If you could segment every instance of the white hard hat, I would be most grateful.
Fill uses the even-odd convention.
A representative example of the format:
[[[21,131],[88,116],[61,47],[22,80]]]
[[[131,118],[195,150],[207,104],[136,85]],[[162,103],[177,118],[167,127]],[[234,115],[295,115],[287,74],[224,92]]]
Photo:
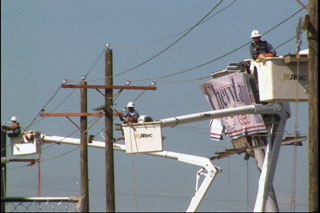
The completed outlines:
[[[258,31],[260,30],[253,30],[251,34],[251,38],[261,37],[262,36],[260,32]]]
[[[16,116],[12,116],[11,119],[11,121],[17,121],[17,117]]]
[[[135,104],[132,102],[128,102],[127,107],[135,107]]]

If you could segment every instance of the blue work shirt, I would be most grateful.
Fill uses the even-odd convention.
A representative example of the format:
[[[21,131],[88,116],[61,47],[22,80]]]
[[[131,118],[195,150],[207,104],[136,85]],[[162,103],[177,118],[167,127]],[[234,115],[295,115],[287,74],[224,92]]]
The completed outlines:
[[[258,59],[256,58],[260,55],[258,54],[274,53],[272,54],[276,55],[276,52],[273,47],[269,42],[260,40],[261,41],[257,43],[253,41],[251,43],[249,48],[251,56],[254,59]]]

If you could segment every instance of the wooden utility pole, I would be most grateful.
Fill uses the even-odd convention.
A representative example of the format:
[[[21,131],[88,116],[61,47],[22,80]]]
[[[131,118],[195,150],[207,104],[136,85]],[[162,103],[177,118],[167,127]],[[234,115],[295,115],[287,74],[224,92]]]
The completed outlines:
[[[83,207],[82,211],[85,212],[89,212],[89,186],[88,179],[89,181],[88,174],[88,149],[87,142],[88,138],[87,129],[87,116],[80,116],[80,135],[81,133],[80,140],[80,160],[81,182],[81,195],[83,198]],[[87,113],[87,89],[85,88],[81,88],[80,91],[80,109],[81,113]],[[87,85],[86,81],[82,80],[80,85]]]
[[[128,90],[155,90],[158,88],[154,85],[148,86],[140,86],[118,85],[113,85],[113,65],[112,50],[108,48],[105,51],[105,85],[88,85],[83,79],[79,85],[75,85],[61,84],[62,88],[81,88],[81,102],[80,100],[81,108],[81,112],[71,113],[40,113],[40,117],[51,117],[64,116],[76,126],[79,128],[69,117],[72,116],[80,116],[80,128],[81,133],[80,152],[81,164],[80,162],[81,170],[81,193],[84,198],[84,203],[83,212],[89,212],[89,198],[88,175],[88,167],[87,142],[88,138],[87,127],[87,116],[105,116],[105,154],[106,176],[106,208],[108,212],[115,212],[115,195],[114,172],[114,159],[113,144],[114,140],[113,135],[113,116],[119,116],[118,112],[113,113],[113,89]],[[87,112],[87,89],[94,89],[104,96],[105,99],[104,112],[95,113],[91,112]],[[105,89],[105,93],[100,92],[99,89]]]
[[[113,139],[113,89],[105,89],[105,147],[105,154],[106,176],[106,208],[108,212],[115,212],[115,198],[114,175],[114,162]],[[105,51],[105,86],[113,86],[113,58],[111,49],[107,48]]]
[[[308,0],[308,14],[306,22],[308,43],[309,55],[308,83],[309,105],[309,142],[308,151],[309,181],[309,195],[308,212],[318,212],[318,142],[319,144],[318,137],[318,84],[318,20],[318,0]]]

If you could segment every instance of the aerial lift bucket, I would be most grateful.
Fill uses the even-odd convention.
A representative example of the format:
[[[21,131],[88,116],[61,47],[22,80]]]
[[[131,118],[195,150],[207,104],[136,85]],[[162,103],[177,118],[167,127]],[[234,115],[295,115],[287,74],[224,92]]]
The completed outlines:
[[[39,140],[37,140],[36,135],[37,135],[35,131],[27,131],[22,134],[16,137],[10,137],[11,140],[12,154],[14,156],[30,155],[39,153],[40,147]]]
[[[304,54],[300,55],[298,59],[296,56],[291,54],[283,56],[275,57],[266,57],[264,61],[251,63],[251,71],[257,70],[258,83],[260,100],[262,102],[304,102],[308,101],[307,87],[308,83],[308,55]]]

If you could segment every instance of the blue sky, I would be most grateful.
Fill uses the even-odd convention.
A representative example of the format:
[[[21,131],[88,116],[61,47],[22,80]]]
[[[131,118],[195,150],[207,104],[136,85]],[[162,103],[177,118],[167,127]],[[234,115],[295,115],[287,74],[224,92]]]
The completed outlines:
[[[43,107],[46,112],[80,112],[79,90],[61,89],[53,96],[64,79],[68,79],[72,85],[78,83],[82,76],[88,73],[88,84],[104,84],[104,57],[102,53],[107,42],[113,51],[114,74],[122,73],[152,57],[167,47],[179,38],[209,12],[220,1],[167,1],[149,1],[145,0],[131,1],[97,0],[93,1],[75,0],[63,1],[33,0],[25,1],[3,0],[1,4],[1,122],[9,121],[12,115],[17,116],[23,128],[27,127]],[[129,80],[135,85],[147,86],[154,80],[159,88],[155,91],[147,91],[139,97],[142,91],[124,91],[115,102],[115,108],[120,111],[127,102],[136,99],[136,107],[140,114],[147,114],[156,119],[210,110],[209,106],[198,86],[211,78],[189,81],[189,80],[207,76],[226,67],[231,62],[237,62],[250,57],[248,45],[207,65],[206,63],[227,53],[250,41],[250,34],[253,29],[259,29],[263,34],[302,8],[296,1],[283,0],[257,1],[240,1],[224,0],[210,15],[216,14],[195,28],[178,42],[160,55],[139,67],[114,78],[114,85],[122,85]],[[115,151],[116,211],[185,211],[194,192],[195,178],[197,167],[180,163],[173,160],[141,155],[130,155]],[[245,162],[243,154],[214,161],[216,165],[222,168],[223,172],[216,177],[198,211],[251,211],[257,191],[258,173],[254,159]],[[80,194],[80,177],[79,148],[67,145],[43,145],[43,161],[42,166],[43,196],[68,196]],[[231,146],[230,139],[225,137],[224,141],[214,142],[209,140],[208,122],[204,121],[180,127],[163,129],[163,134],[167,137],[163,144],[165,150],[204,156],[211,156],[216,152]],[[105,211],[105,183],[104,150],[89,149],[90,211]],[[293,147],[287,146],[281,149],[274,181],[275,189],[281,211],[290,211],[290,203],[292,187]],[[8,181],[7,196],[37,196],[37,166],[25,167],[24,164],[12,163],[8,165]],[[297,158],[296,211],[307,211],[307,141],[304,146],[298,147]],[[49,135],[67,136],[75,132],[71,137],[79,138],[79,131],[64,117],[57,118],[39,118],[27,129],[40,131]],[[295,36],[298,18],[304,16],[308,11],[304,10],[262,37],[276,47]],[[291,103],[292,115],[286,126],[286,135],[293,135],[296,119],[301,135],[308,135],[308,103]],[[91,89],[88,94],[88,110],[104,104],[103,96]],[[294,53],[297,41],[293,40],[277,48],[278,55]],[[88,132],[97,136],[95,140],[104,140],[99,132],[104,127],[104,119],[100,119]],[[201,67],[167,78],[156,78],[162,76],[180,72],[197,66]],[[307,48],[306,34],[303,33],[301,49]],[[297,116],[294,109],[297,105],[298,109]],[[120,123],[119,119],[115,119],[114,123]],[[153,80],[137,81],[142,79]],[[116,136],[121,134],[115,131]]]

